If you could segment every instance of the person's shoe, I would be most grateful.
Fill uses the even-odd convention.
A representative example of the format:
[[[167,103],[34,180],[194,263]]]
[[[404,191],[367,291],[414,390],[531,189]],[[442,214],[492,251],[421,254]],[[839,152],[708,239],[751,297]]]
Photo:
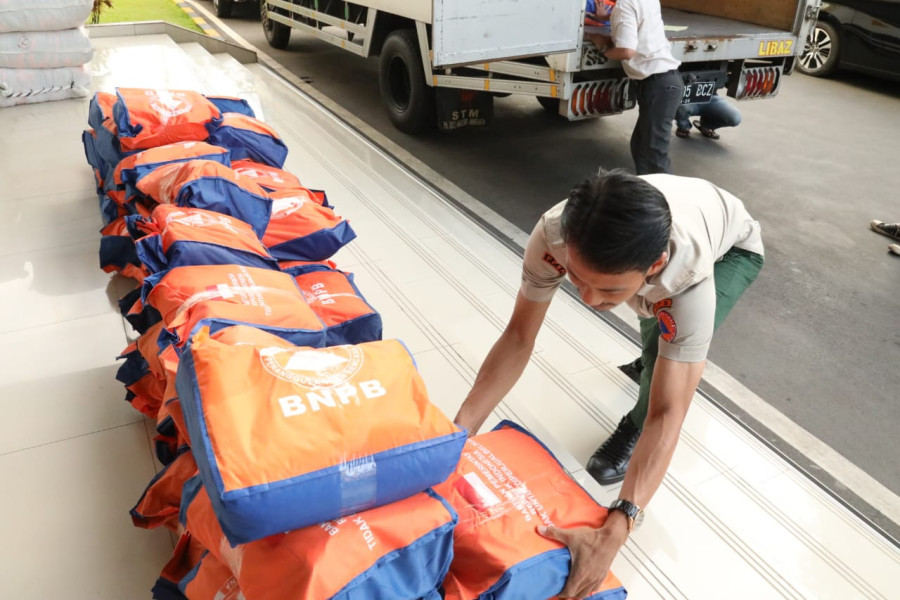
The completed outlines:
[[[720,135],[713,129],[702,126],[699,120],[696,120],[691,123],[701,132],[704,137],[711,139],[716,140],[720,139]]]
[[[870,228],[874,231],[895,239],[900,240],[900,223],[885,223],[879,220],[872,220],[870,223]]]
[[[676,130],[675,133],[677,137],[682,138],[688,138],[690,135],[690,129],[685,129],[677,128],[676,126]]]
[[[900,256],[900,244],[890,244],[889,247],[889,251],[894,254]]]
[[[643,365],[641,357],[639,357],[632,362],[618,366],[618,369],[628,376],[631,380],[640,385],[641,374],[643,370]]]
[[[619,482],[623,480],[634,448],[640,435],[641,430],[634,426],[629,415],[625,415],[614,432],[593,454],[587,464],[586,469],[597,482],[603,485],[607,485]]]

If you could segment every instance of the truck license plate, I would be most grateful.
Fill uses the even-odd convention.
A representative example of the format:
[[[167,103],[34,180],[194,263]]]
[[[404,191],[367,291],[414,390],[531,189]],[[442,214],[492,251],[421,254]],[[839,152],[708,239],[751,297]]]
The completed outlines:
[[[695,81],[694,82],[686,83],[682,100],[682,104],[705,103],[709,103],[717,88],[715,82]]]

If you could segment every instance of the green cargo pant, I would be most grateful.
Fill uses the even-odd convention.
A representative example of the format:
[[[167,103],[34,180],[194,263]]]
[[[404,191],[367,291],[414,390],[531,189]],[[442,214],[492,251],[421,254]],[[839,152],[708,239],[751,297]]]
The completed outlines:
[[[714,277],[716,293],[716,307],[714,321],[714,331],[721,324],[744,292],[756,278],[764,263],[764,257],[758,254],[732,247],[714,267]],[[656,318],[640,318],[640,324],[642,343],[642,353],[641,357],[643,368],[641,374],[639,394],[636,405],[629,414],[632,421],[640,430],[648,413],[652,377],[658,352],[658,340],[661,332]]]

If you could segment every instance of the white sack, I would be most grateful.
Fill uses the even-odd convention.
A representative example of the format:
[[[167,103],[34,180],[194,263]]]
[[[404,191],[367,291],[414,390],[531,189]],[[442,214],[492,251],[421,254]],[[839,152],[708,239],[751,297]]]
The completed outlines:
[[[82,26],[90,15],[93,5],[93,0],[0,0],[0,32],[23,31],[52,31],[76,28]]]
[[[91,60],[93,53],[91,42],[83,27],[55,32],[14,32],[0,33],[0,68],[30,69],[41,68],[56,68],[83,65]]]
[[[85,66],[50,69],[12,69],[0,68],[0,107],[31,103],[82,97],[88,96],[91,79],[90,74]]]

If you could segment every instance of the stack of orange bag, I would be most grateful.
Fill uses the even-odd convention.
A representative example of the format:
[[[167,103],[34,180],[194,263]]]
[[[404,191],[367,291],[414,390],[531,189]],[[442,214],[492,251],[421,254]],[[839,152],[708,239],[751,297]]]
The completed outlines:
[[[124,351],[119,377],[134,408],[157,421],[156,452],[164,466],[130,512],[136,527],[166,527],[181,537],[152,592],[160,600],[401,600],[549,598],[560,590],[568,569],[568,550],[535,534],[530,520],[515,521],[532,499],[546,509],[546,519],[562,527],[602,524],[605,514],[534,440],[523,435],[492,450],[511,470],[530,465],[516,478],[534,494],[506,502],[499,513],[480,493],[505,494],[510,489],[473,488],[472,458],[496,442],[498,431],[466,441],[466,435],[431,403],[412,357],[400,341],[382,341],[382,317],[366,302],[351,275],[327,260],[357,234],[332,209],[324,192],[305,188],[296,176],[282,169],[287,150],[275,131],[255,118],[247,104],[239,99],[206,97],[195,92],[128,89],[95,96],[84,138],[86,155],[96,174],[104,220],[101,267],[135,279],[139,286],[119,302],[124,315],[142,335]],[[625,591],[612,575],[591,599],[620,600]],[[549,467],[552,490],[564,490],[565,499],[555,498],[546,485]]]

